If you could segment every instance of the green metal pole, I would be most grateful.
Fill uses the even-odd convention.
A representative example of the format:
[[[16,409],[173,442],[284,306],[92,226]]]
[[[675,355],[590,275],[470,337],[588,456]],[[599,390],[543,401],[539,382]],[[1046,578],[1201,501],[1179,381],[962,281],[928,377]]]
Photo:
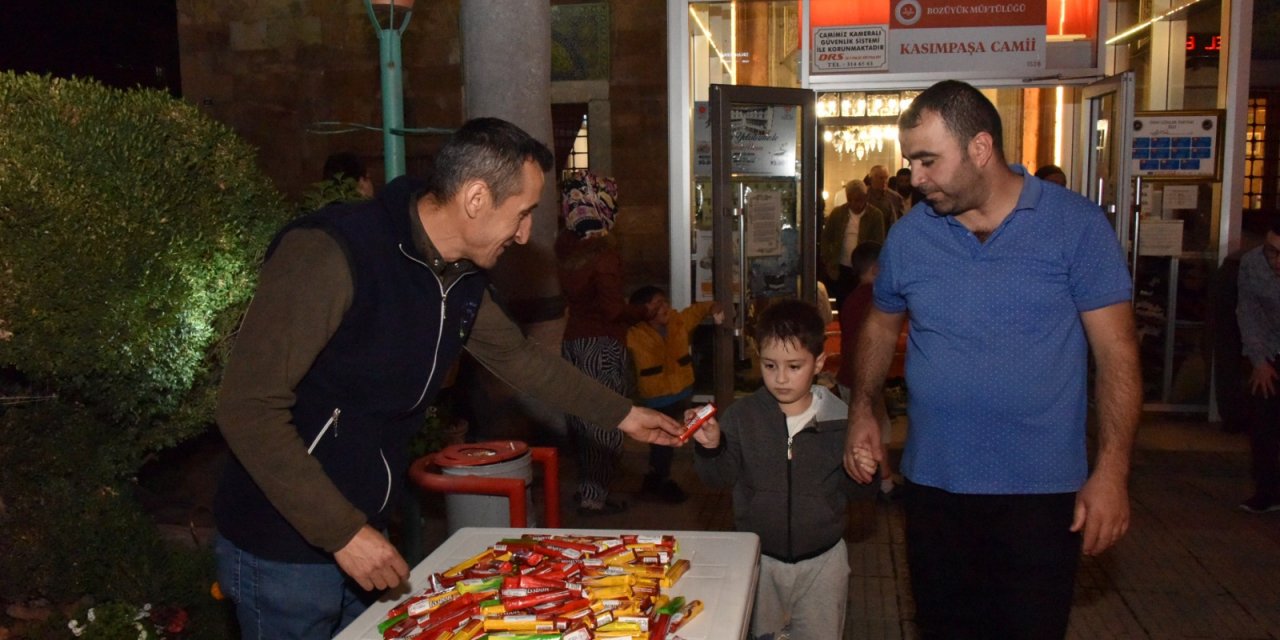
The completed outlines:
[[[387,182],[406,173],[404,136],[400,132],[404,127],[404,118],[402,76],[401,31],[394,29],[383,29],[379,35],[380,53],[385,177]]]
[[[404,120],[402,73],[401,37],[412,15],[412,9],[404,10],[401,16],[397,16],[397,5],[393,2],[387,3],[387,27],[382,26],[370,0],[364,0],[368,15],[379,40],[382,104],[382,126],[384,146],[384,175],[386,183],[405,174],[405,147],[403,138]]]

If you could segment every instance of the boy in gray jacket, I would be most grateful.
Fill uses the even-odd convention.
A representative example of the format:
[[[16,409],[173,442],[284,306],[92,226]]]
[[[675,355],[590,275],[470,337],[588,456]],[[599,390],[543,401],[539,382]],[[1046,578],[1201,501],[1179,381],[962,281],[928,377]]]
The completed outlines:
[[[847,406],[834,394],[812,382],[824,363],[825,328],[815,306],[798,300],[784,300],[771,305],[759,317],[754,333],[759,350],[764,388],[736,401],[717,419],[710,419],[692,436],[697,444],[695,467],[700,479],[710,487],[732,487],[735,528],[760,535],[762,554],[750,634],[755,639],[773,639],[787,629],[792,640],[841,638],[847,600],[849,568],[843,535],[848,501],[855,495],[871,496],[845,473],[842,460],[847,421]]]

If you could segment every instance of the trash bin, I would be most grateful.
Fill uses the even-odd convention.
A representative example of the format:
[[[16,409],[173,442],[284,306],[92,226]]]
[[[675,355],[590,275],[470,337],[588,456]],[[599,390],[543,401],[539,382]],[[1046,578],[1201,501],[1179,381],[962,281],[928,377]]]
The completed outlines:
[[[522,479],[526,485],[524,497],[527,506],[532,506],[532,457],[526,443],[515,441],[490,441],[449,446],[434,455],[434,461],[444,475],[492,477]],[[447,529],[450,535],[464,527],[510,527],[508,498],[503,497],[457,493],[446,494]],[[538,526],[532,509],[528,509],[530,527]]]

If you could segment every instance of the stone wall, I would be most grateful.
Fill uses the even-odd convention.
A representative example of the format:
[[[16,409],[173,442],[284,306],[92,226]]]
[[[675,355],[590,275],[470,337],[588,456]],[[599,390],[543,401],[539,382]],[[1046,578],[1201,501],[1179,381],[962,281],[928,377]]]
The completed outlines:
[[[378,40],[361,1],[309,2],[302,0],[177,0],[183,97],[235,130],[260,150],[260,165],[284,192],[296,196],[319,178],[327,154],[351,149],[365,160],[377,185],[382,182],[382,135],[376,130],[324,136],[307,130],[320,122],[349,122],[381,126]],[[609,0],[612,17],[612,50],[609,117],[592,121],[608,129],[595,133],[610,146],[611,172],[618,178],[622,207],[615,232],[625,261],[628,290],[643,284],[669,285],[665,4],[657,0]],[[409,127],[455,127],[464,119],[459,0],[420,0],[403,38],[405,123]],[[406,141],[407,166],[410,174],[426,174],[440,136],[411,136]]]
[[[612,24],[612,58],[610,88],[610,110],[613,172],[618,181],[620,206],[616,231],[625,266],[628,290],[647,283],[669,288],[668,196],[670,183],[668,167],[666,76],[667,63],[665,3],[654,0],[611,0]]]
[[[307,2],[303,0],[178,0],[179,44],[184,98],[228,125],[260,150],[260,165],[284,192],[295,196],[320,177],[324,160],[329,153],[351,149],[365,159],[377,184],[382,182],[382,136],[379,130],[327,135],[307,131],[318,122],[336,121],[381,126],[381,107],[378,40],[363,4],[356,0],[340,2]],[[455,127],[462,121],[460,46],[457,30],[458,0],[433,0],[416,11],[403,38],[405,123],[410,127]],[[410,136],[405,145],[409,172],[423,173],[440,138],[433,136]]]

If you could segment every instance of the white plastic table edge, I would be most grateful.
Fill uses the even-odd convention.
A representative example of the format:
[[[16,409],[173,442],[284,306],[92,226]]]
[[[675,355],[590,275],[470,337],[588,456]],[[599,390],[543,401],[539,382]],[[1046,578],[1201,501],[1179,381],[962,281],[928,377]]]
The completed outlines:
[[[677,558],[690,558],[691,570],[670,590],[671,594],[714,603],[726,598],[740,610],[735,620],[722,620],[727,611],[719,611],[711,604],[679,634],[687,640],[744,640],[747,636],[758,576],[759,540],[755,534],[746,532],[600,529],[559,529],[466,527],[457,531],[412,570],[408,585],[384,596],[336,636],[333,640],[382,640],[377,627],[391,607],[412,593],[422,589],[430,573],[442,571],[476,554],[503,538],[518,537],[526,533],[538,533],[554,535],[613,535],[630,534],[675,536],[680,546]],[[698,554],[713,552],[735,555],[735,562],[724,565],[698,562]],[[710,594],[688,589],[699,578],[716,580],[716,593]],[[721,566],[725,574],[721,577],[714,575]],[[704,549],[704,544],[717,543]]]

